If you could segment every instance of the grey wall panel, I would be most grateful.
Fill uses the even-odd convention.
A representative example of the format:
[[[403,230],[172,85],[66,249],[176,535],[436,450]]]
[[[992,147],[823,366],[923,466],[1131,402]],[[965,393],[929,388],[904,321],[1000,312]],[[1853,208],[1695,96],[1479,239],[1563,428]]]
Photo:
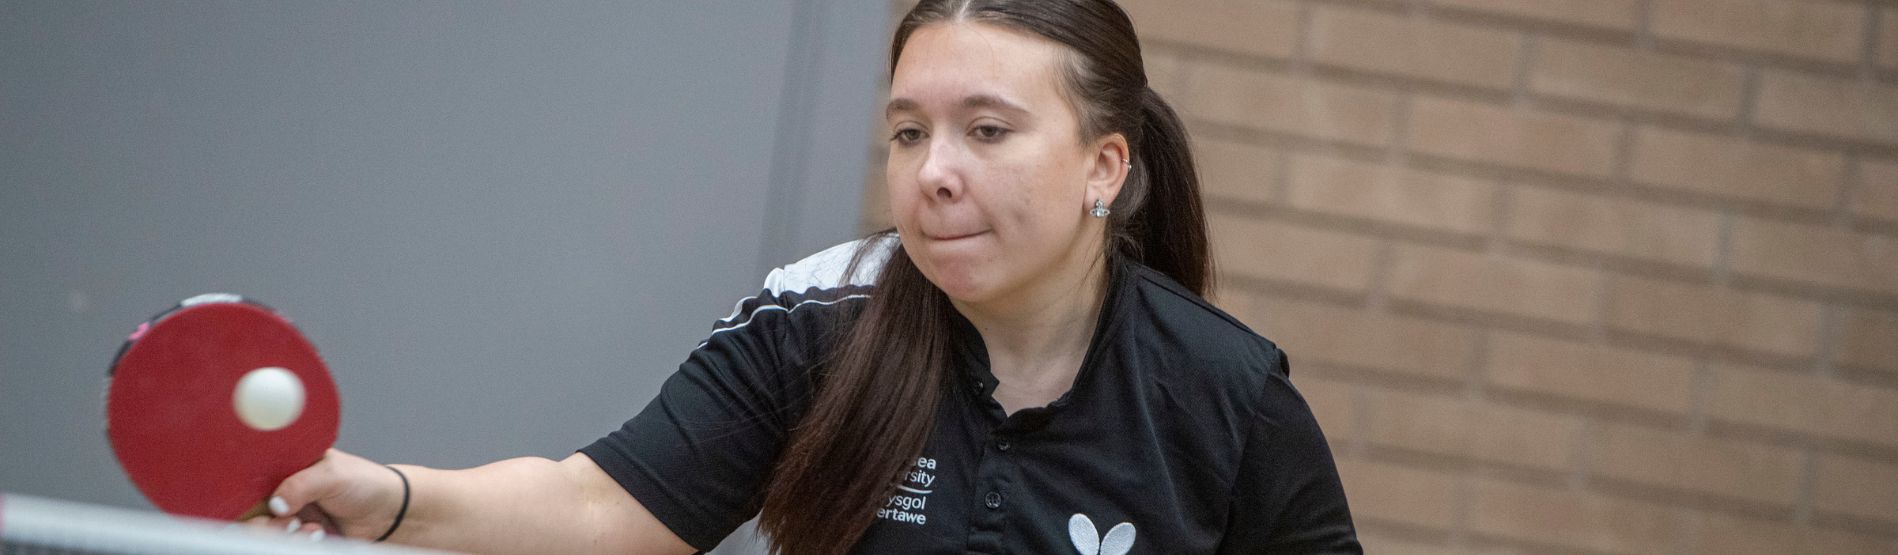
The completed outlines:
[[[889,14],[884,3],[782,1],[583,3],[209,3],[0,2],[0,489],[91,502],[146,507],[119,471],[100,432],[103,367],[134,324],[187,295],[209,291],[237,291],[273,304],[296,320],[328,359],[344,397],[343,448],[381,459],[453,467],[519,455],[561,457],[638,411],[715,320],[760,283],[763,269],[853,234]]]

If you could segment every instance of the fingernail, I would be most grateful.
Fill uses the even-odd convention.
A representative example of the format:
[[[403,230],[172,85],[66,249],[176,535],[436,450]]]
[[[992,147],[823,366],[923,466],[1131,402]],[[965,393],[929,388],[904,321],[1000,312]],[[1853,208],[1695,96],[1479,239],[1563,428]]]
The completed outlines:
[[[302,524],[300,518],[293,517],[286,528],[286,533],[294,533]]]
[[[326,535],[326,531],[319,529],[311,533],[310,538],[311,541],[320,541],[324,539]]]
[[[285,500],[279,496],[272,496],[268,502],[268,507],[274,516],[285,516],[290,512],[290,508]]]

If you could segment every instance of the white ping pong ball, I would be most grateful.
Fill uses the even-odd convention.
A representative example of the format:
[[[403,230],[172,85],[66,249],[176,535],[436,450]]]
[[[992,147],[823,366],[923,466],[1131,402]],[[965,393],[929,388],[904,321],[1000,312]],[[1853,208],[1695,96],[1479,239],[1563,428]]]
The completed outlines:
[[[287,369],[276,367],[265,367],[252,370],[239,379],[234,391],[233,398],[234,408],[241,421],[252,428],[262,431],[272,431],[284,428],[296,420],[303,410],[305,402],[305,390],[299,378]]]

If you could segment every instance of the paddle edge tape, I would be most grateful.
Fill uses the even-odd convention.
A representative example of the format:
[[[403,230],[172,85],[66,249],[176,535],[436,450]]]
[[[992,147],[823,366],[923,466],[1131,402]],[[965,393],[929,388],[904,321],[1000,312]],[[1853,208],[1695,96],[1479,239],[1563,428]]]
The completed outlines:
[[[261,308],[288,322],[290,319],[267,305],[233,293],[206,293],[190,297],[142,322],[127,338],[122,344],[107,367],[107,378],[113,376],[120,362],[132,346],[154,326],[166,318],[175,314],[184,309],[200,305],[218,303],[243,303]]]

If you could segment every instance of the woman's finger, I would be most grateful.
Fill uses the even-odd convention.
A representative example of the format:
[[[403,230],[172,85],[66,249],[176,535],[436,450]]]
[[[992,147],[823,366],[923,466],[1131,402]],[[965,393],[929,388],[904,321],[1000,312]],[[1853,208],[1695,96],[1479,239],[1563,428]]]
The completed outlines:
[[[302,537],[307,537],[313,541],[320,540],[327,534],[323,527],[316,523],[311,522],[307,522],[298,528],[295,534]]]
[[[306,526],[315,526],[327,534],[337,534],[341,532],[340,526],[333,517],[324,511],[320,503],[311,503],[296,515],[307,523]]]
[[[338,485],[331,467],[337,452],[333,449],[326,453],[324,458],[309,467],[295,473],[281,482],[267,503],[272,514],[279,517],[288,516],[301,512],[305,506],[330,494]]]

